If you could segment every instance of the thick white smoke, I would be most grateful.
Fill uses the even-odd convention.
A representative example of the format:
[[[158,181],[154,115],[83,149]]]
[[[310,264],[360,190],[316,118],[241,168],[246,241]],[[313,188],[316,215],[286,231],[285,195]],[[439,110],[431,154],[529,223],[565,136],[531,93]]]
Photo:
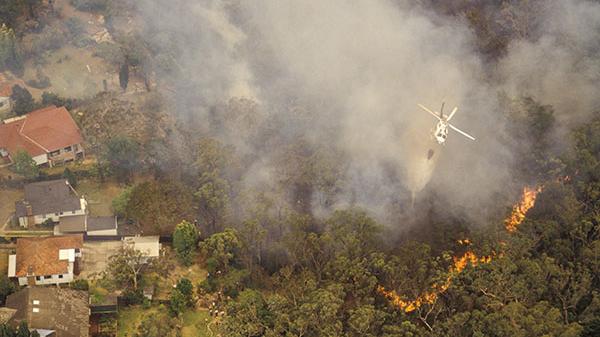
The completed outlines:
[[[249,97],[260,105],[254,111],[256,120],[274,119],[280,139],[299,137],[315,144],[325,144],[341,150],[348,158],[343,187],[336,200],[340,204],[355,203],[378,213],[385,212],[391,204],[410,203],[410,195],[426,188],[477,221],[486,216],[510,183],[510,170],[514,161],[506,144],[505,125],[497,103],[497,93],[504,91],[514,96],[533,95],[544,104],[553,104],[559,111],[559,121],[570,120],[571,110],[581,116],[595,106],[595,99],[590,99],[598,82],[597,33],[600,26],[600,5],[582,1],[552,1],[542,14],[540,31],[532,35],[532,40],[515,41],[497,67],[481,61],[472,30],[459,18],[441,17],[408,1],[381,1],[309,0],[299,1],[265,0],[260,1],[174,0],[167,4],[158,0],[143,0],[139,5],[151,31],[159,36],[166,30],[179,38],[171,43],[178,52],[174,56],[182,70],[178,90],[182,103],[176,108],[201,121],[207,118],[210,107],[235,96]],[[256,158],[254,166],[248,168],[246,182],[250,184],[271,184],[273,164],[271,156],[282,143],[267,143],[268,149],[248,146],[241,126],[239,132],[228,132],[223,138],[243,151],[252,151]],[[416,107],[419,102],[437,111],[442,101],[446,102],[446,112],[456,105],[460,108],[452,123],[478,138],[474,143],[452,131],[445,147],[434,144],[429,133],[436,119]],[[190,108],[185,97],[200,98],[201,104]]]

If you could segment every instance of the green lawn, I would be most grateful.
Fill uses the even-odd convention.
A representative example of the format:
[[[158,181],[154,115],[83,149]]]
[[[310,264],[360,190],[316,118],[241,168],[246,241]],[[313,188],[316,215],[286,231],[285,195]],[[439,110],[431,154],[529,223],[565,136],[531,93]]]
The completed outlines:
[[[119,310],[118,319],[118,326],[117,337],[131,337],[135,335],[135,329],[143,315],[147,313],[150,314],[158,311],[158,307],[153,307],[145,309],[141,306],[130,306],[132,307],[123,308]]]
[[[117,337],[130,337],[134,336],[136,327],[143,316],[156,314],[161,309],[157,306],[155,306],[145,309],[141,306],[132,306],[130,307],[119,309],[118,320],[118,328]],[[207,326],[212,319],[207,310],[201,310],[193,311],[191,310],[184,313],[182,317],[182,328],[181,333],[182,337],[212,337],[216,335],[212,333]],[[211,325],[211,329],[215,331],[214,325]]]
[[[211,337],[217,335],[212,333],[207,326],[212,320],[207,310],[199,310],[197,311],[188,311],[183,314],[183,327],[181,332],[183,337]],[[210,325],[214,333],[215,328],[214,325]]]

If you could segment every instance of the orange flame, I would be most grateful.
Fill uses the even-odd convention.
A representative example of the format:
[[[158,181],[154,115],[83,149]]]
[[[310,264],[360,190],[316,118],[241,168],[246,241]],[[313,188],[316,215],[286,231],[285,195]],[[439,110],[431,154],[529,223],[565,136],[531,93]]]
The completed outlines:
[[[473,251],[468,251],[461,256],[453,258],[453,264],[449,269],[449,274],[444,283],[440,285],[434,284],[431,290],[420,295],[414,300],[405,300],[394,290],[387,290],[382,286],[377,286],[377,291],[387,299],[395,306],[408,313],[412,312],[420,307],[424,304],[434,304],[437,300],[440,294],[444,292],[451,286],[453,278],[459,274],[470,264],[474,266],[479,264],[490,263],[493,256],[486,256],[478,257]],[[514,206],[510,217],[505,220],[505,227],[508,232],[514,232],[524,219],[527,212],[534,206],[537,195],[542,189],[542,187],[532,188],[526,186],[523,191],[523,195],[520,202]],[[467,246],[471,245],[471,241],[468,239],[457,240],[458,244]],[[566,176],[563,181],[569,181],[570,177]],[[506,245],[506,242],[500,242],[501,245]],[[503,256],[502,251],[498,256]]]
[[[443,293],[450,287],[453,277],[461,273],[469,263],[474,266],[480,263],[490,263],[493,257],[487,256],[479,257],[471,251],[467,251],[463,256],[453,258],[454,263],[449,269],[449,275],[444,283],[440,285],[433,284],[431,292],[429,291],[419,296],[414,300],[405,300],[393,290],[388,291],[382,286],[377,286],[377,291],[385,297],[395,306],[408,313],[412,312],[420,307],[424,304],[432,304],[437,301],[439,294]]]
[[[537,195],[542,189],[542,187],[532,188],[525,186],[522,194],[521,200],[518,204],[514,206],[511,215],[505,221],[505,227],[508,232],[512,232],[516,231],[518,226],[522,223],[525,218],[526,213],[534,206]]]

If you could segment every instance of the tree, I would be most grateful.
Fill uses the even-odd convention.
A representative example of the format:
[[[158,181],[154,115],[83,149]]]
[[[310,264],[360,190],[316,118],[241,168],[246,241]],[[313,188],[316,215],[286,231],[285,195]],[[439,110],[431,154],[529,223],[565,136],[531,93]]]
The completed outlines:
[[[135,337],[176,337],[181,335],[176,325],[177,321],[170,317],[166,311],[160,306],[158,312],[153,312],[150,314],[145,314],[136,330]]]
[[[184,297],[186,300],[186,305],[189,307],[193,305],[193,286],[190,280],[186,278],[181,278],[178,282],[176,288],[179,292],[181,292]]]
[[[30,112],[34,110],[36,106],[32,96],[30,92],[26,89],[18,85],[14,85],[12,88],[11,100],[12,99],[14,103],[14,111],[18,116],[23,115]]]
[[[199,201],[202,217],[207,221],[208,225],[207,232],[210,234],[217,232],[222,228],[223,222],[228,212],[229,202],[229,185],[226,180],[210,174],[205,174],[202,178],[203,183],[202,184],[195,194]]]
[[[77,279],[70,283],[71,288],[77,290],[81,290],[88,291],[89,289],[89,282],[85,279]]]
[[[74,173],[67,167],[66,167],[63,172],[62,177],[66,179],[69,183],[69,185],[76,189],[77,185],[77,179]]]
[[[199,234],[197,229],[195,225],[189,222],[184,220],[176,226],[175,230],[173,234],[173,246],[179,259],[184,265],[189,266],[192,262],[196,254],[196,250]]]
[[[173,234],[175,225],[180,222],[182,218],[193,218],[193,211],[192,194],[187,187],[176,181],[167,180],[169,181],[148,181],[134,186],[132,190],[127,204],[126,217],[135,221],[140,224],[145,233],[154,233],[168,235]]]
[[[113,211],[117,216],[122,217],[126,217],[127,208],[132,194],[133,187],[129,186],[122,190],[118,196],[112,201],[111,206]]]
[[[230,174],[228,167],[232,164],[233,150],[229,147],[212,138],[204,138],[199,142],[195,165],[199,173],[198,188],[195,193],[200,205],[200,215],[207,223],[207,234],[212,234],[220,231],[229,212],[230,201],[229,196],[231,191],[230,184],[227,178]]]
[[[141,277],[141,274],[146,262],[146,258],[143,253],[130,247],[123,247],[115,254],[109,257],[108,269],[108,273],[118,286],[129,288],[133,287],[133,290],[138,290],[138,284]]]
[[[210,271],[212,273],[219,272],[226,273],[231,267],[231,265],[242,246],[242,242],[239,238],[236,230],[229,228],[222,232],[213,234],[201,243],[200,247],[204,254],[211,260],[206,262],[211,266]]]
[[[129,65],[127,61],[120,67],[119,75],[119,79],[120,85],[124,92],[125,91],[126,91],[128,85],[129,79]]]
[[[101,159],[106,162],[119,181],[126,182],[130,180],[134,170],[139,169],[140,162],[139,161],[139,145],[133,140],[126,137],[118,136],[111,139],[104,144],[104,149],[101,155]]]
[[[16,335],[16,337],[29,337],[30,335],[30,333],[27,322],[22,320],[18,327]]]
[[[1,275],[3,276],[0,276],[0,305],[4,305],[7,296],[15,292],[17,289],[16,285],[5,275]]]
[[[187,304],[186,306],[187,301],[185,297],[181,292],[174,288],[171,292],[169,299],[169,309],[172,315],[174,316],[178,316],[186,310]]]
[[[42,106],[46,106],[53,105],[61,107],[59,106],[64,106],[67,110],[71,110],[73,108],[74,104],[75,103],[73,99],[60,97],[60,96],[52,92],[43,92],[42,95]]]
[[[23,67],[21,57],[18,48],[15,35],[13,29],[9,28],[4,24],[0,27],[0,70],[9,69],[17,73],[21,72]],[[8,6],[0,4],[0,22],[6,22],[1,20],[3,6]]]
[[[188,308],[192,307],[194,304],[193,290],[193,286],[190,280],[185,278],[181,278],[174,289],[172,289],[169,300],[169,308],[172,315],[177,316],[184,312]]]
[[[16,153],[12,159],[14,163],[14,171],[19,174],[23,176],[27,179],[36,179],[39,175],[39,169],[36,163],[28,153],[23,150],[21,150]]]
[[[265,336],[266,329],[273,325],[273,315],[270,311],[266,302],[262,294],[256,290],[248,289],[241,292],[237,300],[229,303],[227,307],[227,315],[223,323],[225,335],[235,337],[258,336]]]
[[[15,331],[13,327],[7,324],[0,324],[0,337],[15,337]]]

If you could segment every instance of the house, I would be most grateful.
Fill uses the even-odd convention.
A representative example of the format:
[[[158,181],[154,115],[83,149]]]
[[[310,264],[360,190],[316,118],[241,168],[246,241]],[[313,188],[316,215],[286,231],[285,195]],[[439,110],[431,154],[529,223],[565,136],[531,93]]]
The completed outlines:
[[[64,216],[59,218],[59,224],[54,227],[54,235],[60,235],[78,233],[86,234],[89,236],[118,236],[118,226],[116,216],[92,216],[85,214],[84,215],[70,216]]]
[[[25,115],[5,120],[0,125],[0,162],[5,161],[12,162],[12,158],[18,151],[26,151],[38,165],[48,165],[52,167],[57,164],[84,158],[85,153],[82,145],[83,139],[79,129],[68,111],[63,107],[51,106],[31,112]]]
[[[53,237],[19,238],[17,242],[16,254],[9,255],[8,277],[13,278],[18,278],[19,285],[42,285],[68,283],[72,281],[74,277],[78,272],[78,264],[81,257],[83,244],[83,235],[77,235]]]
[[[17,201],[15,204],[15,215],[19,222],[20,226],[26,228],[32,225],[39,225],[49,220],[57,222],[68,217],[85,215],[87,211],[87,202],[83,196],[79,196],[69,183],[67,179],[59,179],[57,180],[38,182],[27,184],[24,189],[24,200]]]
[[[14,326],[18,326],[22,321],[26,321],[30,329],[36,330],[40,336],[63,337],[85,337],[89,336],[89,317],[90,313],[89,304],[89,296],[86,291],[76,290],[66,288],[46,287],[28,287],[21,290],[8,296],[6,300],[6,307],[15,311],[8,323]]]

